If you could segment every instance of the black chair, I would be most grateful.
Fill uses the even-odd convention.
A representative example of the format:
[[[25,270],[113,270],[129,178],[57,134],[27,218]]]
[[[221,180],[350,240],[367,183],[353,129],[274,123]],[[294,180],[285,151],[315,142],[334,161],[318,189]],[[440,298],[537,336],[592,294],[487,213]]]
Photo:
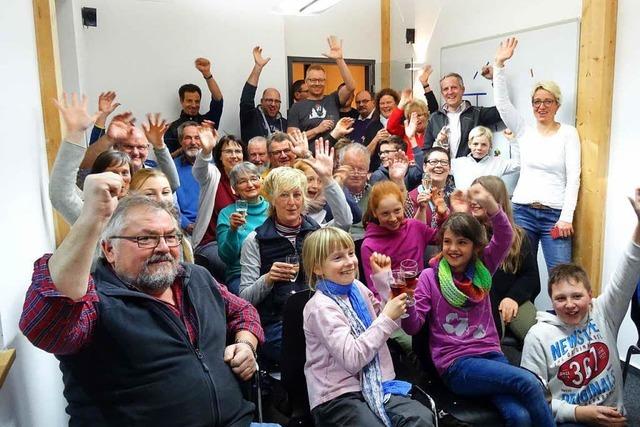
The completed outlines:
[[[635,325],[638,332],[638,342],[635,344],[629,347],[626,355],[625,362],[623,370],[623,385],[626,381],[626,378],[628,371],[631,356],[634,355],[640,354],[640,304],[638,300],[638,291],[633,296],[631,304],[631,311],[630,316]]]
[[[419,385],[434,399],[437,406],[440,410],[438,417],[442,425],[467,426],[500,427],[504,425],[503,418],[490,400],[478,398],[470,399],[457,395],[450,391],[442,381],[432,361],[428,338],[428,325],[425,325],[418,334],[414,335],[412,341],[412,348],[420,363],[425,374],[422,381]]]

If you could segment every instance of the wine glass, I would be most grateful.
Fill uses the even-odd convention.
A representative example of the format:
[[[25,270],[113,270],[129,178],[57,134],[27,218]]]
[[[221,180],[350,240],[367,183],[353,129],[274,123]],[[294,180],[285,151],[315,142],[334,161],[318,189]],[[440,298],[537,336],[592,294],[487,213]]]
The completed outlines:
[[[235,202],[235,212],[241,214],[246,220],[246,217],[248,209],[248,202],[245,200],[240,199]],[[242,225],[242,229],[244,229],[246,225]]]
[[[412,259],[406,259],[401,262],[400,266],[406,286],[406,290],[408,297],[407,302],[407,306],[412,306],[415,304],[414,293],[417,285],[419,270],[417,261]]]
[[[404,273],[401,269],[392,270],[392,281],[390,285],[391,294],[391,298],[395,298],[403,293],[406,293],[406,283],[404,277]],[[409,317],[410,316],[406,313],[402,315],[399,317],[402,319]],[[408,306],[408,299],[407,304]]]
[[[296,254],[292,255],[288,255],[285,260],[286,263],[291,265],[294,267],[295,271],[295,275],[289,280],[294,283],[297,279],[300,265],[299,264],[299,256]],[[293,294],[296,291],[292,291]]]

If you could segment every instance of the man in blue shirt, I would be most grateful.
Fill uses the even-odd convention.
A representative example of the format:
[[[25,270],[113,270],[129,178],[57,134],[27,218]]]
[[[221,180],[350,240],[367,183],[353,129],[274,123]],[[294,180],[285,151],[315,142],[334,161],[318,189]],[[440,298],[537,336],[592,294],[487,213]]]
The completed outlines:
[[[174,160],[180,180],[180,186],[176,191],[180,212],[180,225],[183,230],[190,235],[192,232],[196,219],[198,207],[198,200],[200,188],[198,183],[192,175],[192,167],[199,149],[200,138],[198,132],[198,123],[194,121],[184,121],[177,129],[178,140],[183,153]]]

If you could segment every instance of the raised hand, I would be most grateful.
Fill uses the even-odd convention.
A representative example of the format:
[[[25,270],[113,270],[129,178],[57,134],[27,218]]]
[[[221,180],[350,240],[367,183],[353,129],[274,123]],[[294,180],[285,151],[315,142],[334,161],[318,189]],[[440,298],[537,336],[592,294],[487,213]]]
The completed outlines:
[[[198,57],[194,62],[196,69],[201,72],[204,77],[212,76],[211,71],[211,65],[210,61],[206,58]]]
[[[341,138],[349,134],[353,131],[353,125],[355,121],[353,118],[347,117],[339,119],[335,126],[331,132],[331,135],[336,139]]]
[[[448,208],[444,197],[444,193],[442,189],[432,185],[430,193],[430,197],[434,204],[436,208],[436,213],[441,216],[447,215]]]
[[[416,113],[415,111],[411,113],[410,118],[409,120],[404,120],[404,128],[407,138],[411,139],[415,137],[417,125],[417,111]]]
[[[398,108],[403,109],[405,105],[413,100],[413,94],[412,89],[406,89],[402,90],[400,100],[398,104]]]
[[[353,169],[351,166],[347,165],[341,165],[334,171],[333,176],[334,179],[341,187],[346,180],[348,176],[352,173]]]
[[[428,64],[422,68],[420,73],[418,77],[423,87],[427,86],[429,83],[429,78],[433,71],[432,66]]]
[[[450,204],[453,212],[469,212],[469,200],[467,195],[464,190],[457,189],[451,194],[450,199]]]
[[[389,176],[390,180],[397,183],[404,182],[404,176],[405,176],[409,166],[408,158],[407,158],[405,153],[401,152],[397,152],[392,158],[388,168],[389,172]]]
[[[240,213],[236,212],[235,212],[230,215],[229,220],[229,224],[231,229],[235,231],[240,227],[246,224],[246,220],[244,215]]]
[[[371,266],[372,274],[376,274],[383,271],[388,270],[386,271],[391,271],[391,258],[388,256],[377,252],[373,252],[370,257],[369,260]]]
[[[145,135],[148,140],[153,146],[156,149],[162,149],[164,146],[164,142],[163,137],[167,130],[169,126],[165,119],[161,119],[160,113],[150,114],[150,113],[146,116],[149,123],[142,123],[142,127]]]
[[[492,195],[485,187],[478,183],[472,185],[469,189],[469,195],[471,199],[482,207],[486,210],[489,216],[496,214],[500,208],[498,204]]]
[[[336,60],[344,58],[343,57],[342,41],[335,36],[331,35],[327,39],[329,46],[329,53],[323,53],[323,56]]]
[[[308,158],[303,160],[311,166],[322,181],[326,182],[332,179],[334,160],[334,148],[330,148],[329,141],[324,141],[323,138],[318,138],[315,142],[315,158]]]
[[[406,306],[407,294],[403,293],[398,296],[388,301],[387,302],[382,312],[390,318],[395,321],[399,318],[406,313]]]
[[[443,148],[447,150],[449,149],[448,134],[449,128],[446,124],[439,132],[436,138],[435,142],[435,146]]]
[[[496,52],[495,60],[495,64],[499,67],[504,67],[504,62],[512,57],[518,42],[515,37],[509,37],[503,42],[501,42]]]
[[[426,208],[426,207],[431,200],[431,192],[426,191],[422,191],[418,193],[416,200],[419,206],[419,208]]]
[[[629,197],[629,200],[637,216],[639,223],[640,221],[640,188],[635,188],[634,198]]]
[[[204,155],[209,156],[212,152],[218,140],[218,135],[217,131],[211,122],[205,120],[198,128],[198,132],[200,139],[200,146]]]
[[[54,99],[54,103],[62,116],[68,134],[78,134],[85,131],[87,129],[93,124],[100,113],[95,113],[90,116],[87,111],[87,97],[83,95],[80,101],[76,93],[71,93],[71,101],[68,102],[66,93],[63,93],[62,98],[60,101]]]
[[[265,65],[270,61],[271,57],[263,58],[262,53],[262,48],[259,46],[255,46],[252,51],[255,65],[256,65],[261,68],[265,66]]]
[[[107,92],[103,92],[99,95],[98,102],[98,109],[101,115],[107,116],[111,114],[117,107],[121,105],[120,103],[113,103],[116,97],[116,93],[113,91],[109,91]]]
[[[308,139],[305,133],[294,127],[288,134],[291,140],[292,146],[292,152],[299,158],[305,158],[310,156],[311,154],[308,148]]]
[[[131,112],[126,112],[114,116],[106,132],[107,137],[115,142],[125,140],[132,134],[135,129],[134,125],[135,119]]]
[[[111,216],[116,208],[118,203],[118,197],[122,190],[124,183],[121,176],[112,172],[105,172],[101,173],[88,175],[85,180],[83,189],[84,203],[82,212],[89,218],[100,220],[108,220]]]

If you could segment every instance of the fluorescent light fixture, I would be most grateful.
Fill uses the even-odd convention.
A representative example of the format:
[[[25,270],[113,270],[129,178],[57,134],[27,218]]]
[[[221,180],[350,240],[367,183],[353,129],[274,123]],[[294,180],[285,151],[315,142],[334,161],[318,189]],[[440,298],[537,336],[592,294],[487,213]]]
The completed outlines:
[[[284,0],[273,9],[274,13],[285,15],[299,15],[304,16],[320,14],[339,3],[342,0]]]

